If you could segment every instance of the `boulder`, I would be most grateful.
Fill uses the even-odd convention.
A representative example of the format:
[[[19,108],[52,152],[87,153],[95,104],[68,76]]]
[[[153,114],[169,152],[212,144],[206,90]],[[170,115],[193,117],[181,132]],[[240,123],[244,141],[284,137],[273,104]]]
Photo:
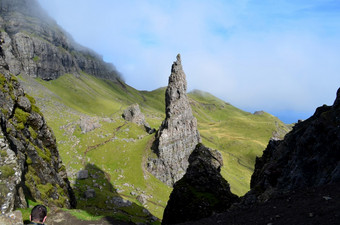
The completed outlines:
[[[82,180],[83,179],[87,179],[89,177],[88,170],[81,170],[79,171],[78,171],[77,175],[77,179]]]
[[[164,212],[162,224],[175,224],[187,221],[194,221],[202,218],[211,216],[215,213],[224,212],[234,203],[238,201],[238,197],[231,193],[229,183],[221,176],[220,172],[223,162],[221,154],[216,150],[212,150],[199,143],[189,158],[189,166],[184,176],[178,181],[175,184]]]
[[[150,133],[150,134],[155,132],[155,130],[151,128],[147,122],[146,122],[144,114],[141,111],[138,104],[134,104],[125,109],[122,115],[123,118],[127,121],[133,122],[134,123],[138,125],[143,125],[148,133]]]

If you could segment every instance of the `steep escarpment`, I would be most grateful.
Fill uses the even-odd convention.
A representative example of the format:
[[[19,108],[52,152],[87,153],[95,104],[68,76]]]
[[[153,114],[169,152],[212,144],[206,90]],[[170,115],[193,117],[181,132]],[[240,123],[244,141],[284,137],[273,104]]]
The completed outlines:
[[[192,112],[186,92],[187,88],[186,77],[182,67],[180,55],[177,55],[177,60],[173,63],[165,96],[166,110],[166,117],[159,129],[156,135],[156,140],[153,147],[158,158],[154,159],[149,159],[148,170],[160,180],[170,186],[171,186],[183,176],[188,166],[188,159],[195,147],[201,140],[197,127],[197,121]]]
[[[80,75],[82,71],[100,78],[115,80],[120,78],[113,65],[106,63],[95,53],[77,44],[44,12],[35,0],[1,0],[0,5],[0,39],[2,46],[4,58],[9,67],[10,72],[15,75],[22,74],[47,80],[55,79],[64,74],[69,73]]]
[[[251,180],[251,188],[260,200],[264,200],[270,196],[282,192],[297,189],[334,183],[340,181],[340,88],[333,106],[322,106],[317,109],[313,116],[306,120],[295,125],[292,131],[281,141],[271,140],[261,158],[257,158],[254,173]]]
[[[234,203],[238,200],[237,196],[231,193],[229,183],[221,176],[220,172],[223,162],[221,154],[216,150],[212,150],[199,143],[189,158],[189,166],[184,177],[175,183],[174,188],[164,212],[163,220],[162,224],[175,224],[181,222],[198,220],[199,219],[210,216],[214,213],[222,212],[226,210]]]
[[[54,206],[71,208],[76,206],[75,198],[68,179],[65,168],[62,163],[57,147],[56,140],[52,130],[47,125],[42,114],[35,105],[35,100],[25,93],[15,76],[11,75],[8,71],[3,58],[0,58],[0,146],[0,196],[1,194],[0,202],[2,213],[9,212],[18,207],[23,208],[27,207],[26,199],[31,199],[40,202],[49,206]]]

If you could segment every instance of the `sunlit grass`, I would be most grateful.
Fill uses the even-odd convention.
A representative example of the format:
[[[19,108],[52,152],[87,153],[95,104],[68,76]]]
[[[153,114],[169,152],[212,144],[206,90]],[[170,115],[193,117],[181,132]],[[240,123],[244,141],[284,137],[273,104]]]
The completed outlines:
[[[172,189],[159,181],[145,170],[147,158],[152,153],[150,148],[154,135],[147,134],[143,127],[131,123],[127,123],[120,117],[126,107],[137,102],[151,127],[158,129],[165,116],[165,87],[150,92],[146,91],[138,91],[127,85],[123,86],[121,84],[106,80],[98,79],[85,74],[79,77],[70,74],[66,74],[53,81],[34,80],[36,89],[28,93],[37,98],[37,104],[41,107],[48,124],[53,130],[57,138],[59,152],[68,172],[70,180],[74,183],[76,179],[76,173],[90,163],[109,175],[109,182],[120,196],[134,203],[135,208],[125,209],[125,213],[136,213],[141,207],[145,207],[154,215],[161,219],[169,196]],[[209,94],[196,91],[189,94],[192,110],[198,121],[198,129],[201,135],[203,143],[207,146],[221,151],[224,163],[221,173],[230,183],[232,192],[238,195],[242,195],[248,191],[250,179],[256,156],[260,156],[273,132],[278,127],[285,128],[285,125],[276,118],[268,114],[256,115],[240,110]],[[80,117],[89,117],[100,123],[100,127],[87,133],[81,133],[79,123]],[[150,197],[147,204],[142,206],[131,192],[143,192]],[[99,218],[92,213],[76,210],[71,212],[79,215],[87,220]],[[115,216],[126,220],[126,214],[119,214]],[[45,88],[51,92],[39,92],[39,88]],[[105,193],[109,195],[113,193],[103,192],[99,197],[104,199]],[[140,217],[132,218],[128,217],[132,220],[140,220]],[[95,207],[98,201],[93,201]],[[98,213],[107,214],[103,211]],[[84,203],[80,201],[80,206]]]

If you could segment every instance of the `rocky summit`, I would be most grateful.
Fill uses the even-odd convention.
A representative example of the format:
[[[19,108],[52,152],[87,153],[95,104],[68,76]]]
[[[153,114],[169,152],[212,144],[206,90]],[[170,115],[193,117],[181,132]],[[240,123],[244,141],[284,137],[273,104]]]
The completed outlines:
[[[16,77],[10,74],[2,53],[0,50],[0,156],[0,197],[1,213],[11,212],[14,208],[23,208],[27,207],[26,199],[31,199],[45,204],[45,205],[71,208],[76,205],[75,198],[66,173],[65,167],[62,163],[57,147],[56,140],[52,130],[47,125],[43,116],[39,109],[35,104],[35,100],[24,92]]]
[[[216,150],[212,150],[199,143],[189,158],[189,166],[184,177],[175,183],[174,188],[164,212],[163,220],[163,224],[174,224],[187,221],[193,221],[210,216],[214,213],[222,212],[226,210],[234,203],[238,200],[237,196],[231,193],[229,183],[220,175],[220,170],[223,165],[222,155]]]
[[[197,121],[192,112],[186,92],[187,88],[186,77],[182,67],[181,58],[178,53],[177,59],[172,66],[171,73],[165,95],[166,111],[166,118],[162,123],[156,135],[156,139],[153,146],[153,149],[157,156],[157,158],[149,159],[148,166],[149,171],[160,180],[170,186],[172,185],[183,176],[188,166],[188,159],[197,144],[200,143],[200,136],[197,127]]]
[[[56,22],[49,17],[41,8],[35,0],[0,0],[0,41],[2,44],[2,48],[4,59],[8,65],[11,73],[15,75],[21,74],[48,80],[55,79],[64,74],[69,73],[80,75],[84,72],[98,77],[112,80],[116,80],[119,76],[113,65],[104,62],[101,57],[92,51],[75,43],[69,35],[58,26]]]

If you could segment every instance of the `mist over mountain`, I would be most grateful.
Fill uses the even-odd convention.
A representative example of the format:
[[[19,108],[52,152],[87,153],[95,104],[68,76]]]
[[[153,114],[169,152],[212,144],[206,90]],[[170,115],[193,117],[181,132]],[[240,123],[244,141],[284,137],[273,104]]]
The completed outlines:
[[[114,80],[122,78],[111,63],[105,63],[100,56],[90,50],[75,43],[65,31],[57,25],[55,21],[48,16],[41,8],[37,2],[32,0],[22,1],[18,0],[14,1],[7,0],[3,0],[0,5],[1,15],[0,24],[2,28],[1,37],[4,48],[4,58],[9,67],[10,72],[16,75],[23,74],[48,80],[55,79],[66,73],[80,74],[82,72],[88,73],[98,77]]]
[[[216,216],[239,219],[255,218],[263,223],[261,219],[245,213],[244,209],[261,209],[263,203],[292,197],[297,188],[314,190],[333,204],[324,212],[314,211],[302,214],[316,220],[315,224],[325,221],[330,224],[337,222],[338,192],[332,185],[336,185],[339,178],[339,136],[339,90],[333,106],[320,107],[311,118],[294,126],[285,124],[276,117],[264,111],[252,113],[243,111],[205,91],[195,90],[187,93],[187,70],[185,75],[182,65],[187,65],[187,58],[179,55],[172,65],[173,56],[166,67],[169,78],[168,86],[151,91],[140,91],[126,84],[113,66],[105,62],[93,51],[79,45],[41,9],[36,0],[0,0],[0,198],[1,210],[0,223],[11,224],[26,223],[31,207],[37,204],[50,205],[47,223],[53,225],[70,224],[167,224],[192,221],[207,217],[208,224],[217,223]],[[283,223],[290,220],[267,209],[263,211],[266,224],[274,220]],[[308,194],[305,200],[315,205],[316,195]],[[17,222],[8,222],[15,218]],[[326,187],[320,192],[319,187]],[[293,211],[288,209],[286,215]]]

